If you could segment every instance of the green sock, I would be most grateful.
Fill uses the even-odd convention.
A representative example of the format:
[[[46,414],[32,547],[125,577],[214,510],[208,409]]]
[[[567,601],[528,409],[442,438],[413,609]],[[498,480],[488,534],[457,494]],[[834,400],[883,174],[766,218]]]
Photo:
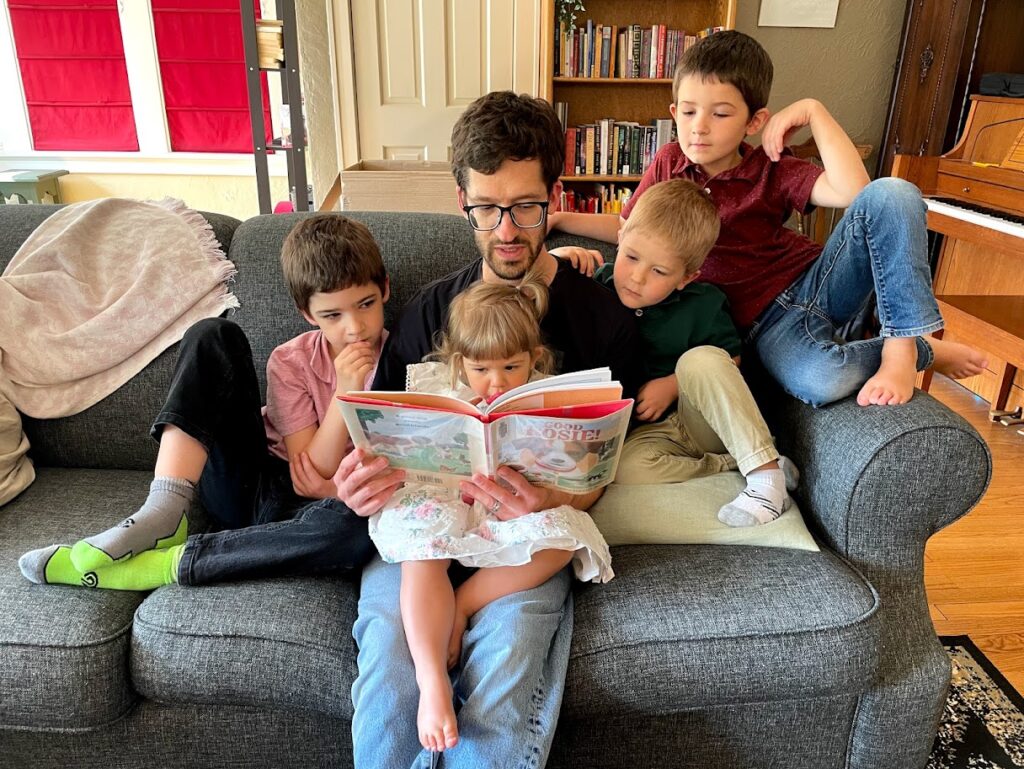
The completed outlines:
[[[184,543],[187,536],[187,513],[195,493],[195,486],[187,479],[168,477],[155,477],[151,483],[149,495],[140,509],[117,525],[73,544],[70,559],[79,571],[86,573],[107,567],[148,550],[166,548]]]
[[[71,561],[71,547],[55,545],[26,553],[19,560],[19,566],[23,574],[28,580],[37,584],[61,584],[119,590],[151,590],[163,585],[176,583],[178,566],[184,549],[184,544],[163,549],[146,551],[136,556],[93,571],[83,572],[77,569]]]

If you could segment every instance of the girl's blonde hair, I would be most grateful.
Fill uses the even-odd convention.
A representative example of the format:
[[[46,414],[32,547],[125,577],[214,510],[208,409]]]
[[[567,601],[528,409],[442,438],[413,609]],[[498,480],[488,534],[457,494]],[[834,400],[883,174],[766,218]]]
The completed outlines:
[[[511,357],[524,352],[534,353],[539,350],[539,356],[532,366],[541,373],[551,373],[554,359],[550,351],[543,345],[540,324],[548,305],[548,287],[537,272],[531,270],[517,285],[489,283],[478,281],[456,296],[449,308],[446,328],[431,358],[445,363],[449,366],[452,388],[464,381],[463,360],[493,360]]]

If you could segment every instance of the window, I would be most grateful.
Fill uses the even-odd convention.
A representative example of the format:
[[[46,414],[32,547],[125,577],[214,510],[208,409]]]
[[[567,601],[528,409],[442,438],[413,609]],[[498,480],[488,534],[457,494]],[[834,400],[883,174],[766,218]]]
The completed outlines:
[[[251,153],[253,148],[239,5],[238,0],[152,0],[153,20],[171,151]],[[261,73],[265,124],[269,142],[271,121],[266,75]],[[259,19],[259,2],[253,3]]]
[[[129,86],[116,0],[12,0],[9,4],[11,23],[31,130],[34,150],[86,150],[137,151],[139,147]]]

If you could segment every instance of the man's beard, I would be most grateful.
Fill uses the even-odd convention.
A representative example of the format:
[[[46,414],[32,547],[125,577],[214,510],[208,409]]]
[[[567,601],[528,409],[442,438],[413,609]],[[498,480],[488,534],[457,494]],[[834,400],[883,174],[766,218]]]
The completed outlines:
[[[484,260],[496,276],[503,280],[510,281],[516,281],[521,279],[525,276],[536,261],[540,250],[540,245],[532,243],[529,239],[518,237],[512,241],[504,242],[488,239],[482,246]],[[511,245],[522,246],[524,249],[523,253],[525,258],[512,263],[499,259],[495,254],[495,248],[499,245],[507,246]]]

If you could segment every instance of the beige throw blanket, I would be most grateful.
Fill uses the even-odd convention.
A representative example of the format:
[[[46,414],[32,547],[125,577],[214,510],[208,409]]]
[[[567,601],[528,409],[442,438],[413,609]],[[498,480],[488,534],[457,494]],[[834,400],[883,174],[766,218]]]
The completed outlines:
[[[77,413],[100,401],[134,376],[167,347],[180,340],[187,328],[200,319],[217,316],[239,303],[224,283],[235,274],[234,264],[227,260],[205,218],[176,199],[150,202],[113,198],[68,205],[48,218],[26,239],[0,278],[0,389],[21,412],[38,418],[53,418]]]

